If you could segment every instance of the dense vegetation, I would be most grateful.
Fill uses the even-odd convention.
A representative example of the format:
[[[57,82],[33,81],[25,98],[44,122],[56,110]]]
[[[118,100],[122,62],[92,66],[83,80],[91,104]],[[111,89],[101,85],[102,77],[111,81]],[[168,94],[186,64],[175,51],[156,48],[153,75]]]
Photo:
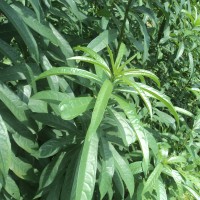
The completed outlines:
[[[195,0],[168,1],[160,0],[147,1],[143,0],[134,1],[104,0],[93,1],[79,0],[75,1],[67,0],[0,0],[0,200],[29,200],[33,199],[50,200],[91,200],[107,199],[146,200],[185,200],[200,199],[200,60],[200,4]]]

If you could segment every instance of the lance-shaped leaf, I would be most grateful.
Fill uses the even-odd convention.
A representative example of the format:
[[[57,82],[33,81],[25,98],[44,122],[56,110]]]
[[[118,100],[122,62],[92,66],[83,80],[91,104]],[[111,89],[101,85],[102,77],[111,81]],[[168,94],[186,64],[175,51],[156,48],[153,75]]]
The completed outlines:
[[[76,174],[74,180],[74,182],[71,195],[71,199],[78,200],[87,200],[92,199],[95,184],[96,178],[97,162],[97,158],[98,148],[99,138],[96,132],[92,135],[90,140],[86,139],[84,143],[82,151],[80,157],[80,161],[78,165],[76,170]]]
[[[75,178],[76,180],[73,187],[72,195],[72,199],[79,200],[86,200],[91,199],[93,194],[95,183],[96,177],[97,161],[98,145],[99,139],[97,134],[97,130],[102,120],[109,100],[112,92],[113,87],[112,83],[108,80],[106,80],[103,84],[98,94],[97,98],[91,119],[91,121],[88,129],[86,135],[83,148],[81,155],[80,162],[77,168],[77,174]]]
[[[126,47],[124,43],[121,43],[117,56],[115,63],[116,70],[117,69],[118,69],[120,65],[126,49]]]
[[[110,43],[114,41],[117,37],[118,34],[116,33],[119,32],[115,29],[110,29],[112,30],[106,30],[101,33],[94,39],[88,44],[88,47],[92,49],[96,52],[98,52],[102,50],[104,48]]]
[[[116,169],[119,171],[121,177],[126,185],[127,188],[131,197],[132,197],[132,196],[134,192],[135,185],[134,182],[134,178],[128,164],[123,158],[116,150],[112,144],[110,142],[110,146],[109,144],[114,160]]]
[[[101,56],[91,49],[92,48],[78,46],[78,47],[75,48],[75,50],[80,50],[84,52],[94,59],[102,65],[109,70],[110,70],[107,64]]]
[[[46,158],[54,155],[64,147],[67,143],[68,142],[64,139],[65,140],[58,138],[54,138],[49,140],[43,144],[41,146],[39,150],[39,157],[42,158]]]
[[[137,69],[128,69],[130,70],[125,70],[123,73],[123,75],[128,76],[138,77],[143,76],[147,77],[151,79],[160,87],[160,82],[158,77],[153,73],[147,70]]]
[[[120,177],[120,173],[116,170],[113,177],[113,181],[117,191],[121,196],[123,200],[124,196],[124,195],[126,187],[125,188],[121,175]]]
[[[160,176],[156,183],[155,188],[157,195],[157,199],[160,200],[167,200],[168,198],[167,199],[167,194],[165,186]]]
[[[59,105],[60,113],[61,111],[61,117],[65,120],[70,120],[76,117],[86,111],[94,107],[95,101],[96,100],[92,97],[77,97],[75,98],[67,98],[62,101]]]
[[[126,118],[122,116],[119,112],[117,112],[113,109],[109,109],[109,112],[113,118],[116,123],[117,128],[118,127],[120,134],[121,137],[126,147],[127,146],[128,146],[134,142],[135,142],[136,138],[136,136],[133,130],[129,124],[128,123]]]
[[[179,107],[176,106],[174,107],[177,112],[190,117],[194,117],[194,114],[190,112],[189,111]]]
[[[107,50],[109,54],[111,64],[114,75],[116,72],[116,67],[115,66],[113,53],[109,46],[107,46]]]
[[[101,199],[103,199],[103,198],[111,187],[112,185],[112,178],[114,174],[114,162],[112,154],[110,150],[109,144],[107,140],[103,137],[101,137],[101,141],[102,157],[102,167],[100,172],[99,187],[100,192],[101,196]]]
[[[40,74],[35,80],[37,80],[45,78],[49,76],[56,75],[71,75],[78,76],[89,79],[90,80],[94,81],[99,84],[101,84],[101,80],[94,74],[85,70],[80,69],[76,68],[66,67],[55,67],[51,68],[51,69]]]
[[[31,125],[28,120],[27,114],[28,106],[22,101],[21,100],[14,92],[3,83],[0,80],[0,99],[13,114],[18,120],[27,124],[29,124]]]
[[[37,183],[38,181],[38,170],[31,164],[26,161],[26,162],[20,158],[15,156],[12,152],[11,155],[11,157],[12,161],[10,165],[10,170],[13,171],[14,174],[21,179],[32,182],[33,183]]]
[[[125,78],[123,78],[123,81],[126,83],[131,87],[135,89],[143,100],[149,111],[151,117],[151,119],[153,115],[152,110],[151,101],[150,103],[149,99],[143,90],[139,87],[137,83],[133,81],[131,81]]]
[[[169,176],[171,176],[174,180],[177,185],[178,189],[180,195],[183,195],[183,184],[182,184],[184,181],[182,177],[178,171],[176,170],[174,170],[170,167],[166,165],[163,169],[163,171],[161,171]]]
[[[60,172],[60,171],[66,167],[67,156],[65,155],[68,155],[63,152],[62,153],[56,156],[44,169],[41,174],[39,184],[39,191],[48,186],[56,179],[56,177]]]
[[[117,71],[118,71],[118,73],[122,71],[126,65],[127,65],[138,55],[136,54],[132,56],[128,59],[121,65],[120,66]]]
[[[191,195],[197,199],[195,200],[199,200],[200,198],[200,194],[198,194],[195,190],[190,187],[186,185],[183,186],[191,193],[189,194],[193,194]]]
[[[58,91],[59,89],[59,81],[57,76],[49,76],[51,77],[47,77],[47,79],[50,89],[53,90]],[[46,56],[41,54],[41,64],[43,71],[47,71],[53,68],[50,62]]]
[[[111,81],[107,80],[105,80],[98,94],[97,98],[92,115],[91,120],[89,127],[87,131],[87,135],[89,135],[88,139],[90,139],[91,135],[95,134],[104,116],[105,111],[109,100],[111,96],[113,88],[113,85]]]
[[[185,47],[183,42],[182,41],[179,45],[179,48],[175,59],[174,60],[175,63],[182,55],[184,51]]]
[[[14,9],[10,6],[9,5],[6,1],[2,0],[0,0],[0,10],[5,14],[8,19],[13,25],[16,29],[24,41],[27,46],[32,57],[38,62],[39,58],[39,53],[37,44],[32,34],[28,28],[21,19]]]
[[[161,173],[163,168],[163,166],[160,162],[155,168],[148,178],[145,184],[144,183],[143,194],[146,194],[144,193],[149,192],[151,193]]]
[[[148,141],[145,130],[144,129],[140,122],[136,112],[132,106],[134,105],[132,105],[127,102],[122,98],[118,96],[114,95],[111,96],[117,101],[120,106],[124,111],[126,115],[130,121],[131,124],[137,136],[137,138],[139,142],[141,149],[143,153],[143,169],[145,173],[146,174],[147,174],[149,163],[149,148]]]
[[[7,177],[9,168],[11,163],[11,145],[9,137],[6,126],[0,114],[0,172],[3,176],[5,181]]]
[[[133,12],[134,14],[135,19],[137,20],[140,26],[141,31],[144,37],[144,41],[143,56],[143,62],[144,62],[148,59],[149,55],[149,51],[148,53],[149,49],[150,41],[150,37],[147,30],[145,23],[143,21],[136,12]]]
[[[32,29],[41,35],[47,38],[53,43],[57,45],[57,39],[53,34],[48,24],[43,24],[39,21],[38,21],[36,16],[34,12],[30,9],[29,8],[19,4],[14,4],[16,5],[12,5],[12,7],[21,17],[24,22]]]
[[[92,58],[84,56],[75,56],[68,59],[69,60],[78,60],[89,63],[102,68],[106,73],[108,76],[109,77],[111,77],[111,74],[110,69],[105,66],[100,62]]]
[[[4,41],[0,39],[0,50],[1,54],[6,55],[4,56],[8,57],[16,66],[17,62],[21,61],[20,54],[16,49]],[[12,67],[13,69],[13,66]]]
[[[138,83],[138,84],[144,91],[148,93],[153,97],[157,99],[163,103],[169,110],[176,120],[179,126],[179,118],[175,108],[169,99],[163,94],[153,88],[141,83]]]
[[[56,103],[61,102],[65,99],[70,97],[67,93],[57,92],[59,91],[48,90],[44,90],[46,91],[41,91],[34,94],[31,98],[32,99],[38,100],[42,100],[49,103]]]
[[[12,198],[15,199],[21,199],[20,195],[20,191],[17,184],[16,183],[9,175],[6,180],[5,189],[8,194],[11,195],[11,200]]]
[[[166,162],[169,164],[182,163],[186,163],[187,162],[185,158],[186,157],[180,156],[173,156],[169,158],[169,160],[168,158]]]

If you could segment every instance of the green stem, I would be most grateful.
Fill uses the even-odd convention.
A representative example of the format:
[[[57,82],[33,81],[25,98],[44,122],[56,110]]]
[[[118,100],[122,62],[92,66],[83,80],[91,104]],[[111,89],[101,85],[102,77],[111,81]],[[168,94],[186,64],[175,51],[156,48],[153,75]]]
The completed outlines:
[[[128,14],[130,6],[132,2],[132,0],[129,0],[127,5],[126,8],[125,14],[122,25],[119,38],[119,42],[117,50],[118,53],[119,49],[119,48],[121,44],[123,39],[125,26],[127,18],[128,18]]]

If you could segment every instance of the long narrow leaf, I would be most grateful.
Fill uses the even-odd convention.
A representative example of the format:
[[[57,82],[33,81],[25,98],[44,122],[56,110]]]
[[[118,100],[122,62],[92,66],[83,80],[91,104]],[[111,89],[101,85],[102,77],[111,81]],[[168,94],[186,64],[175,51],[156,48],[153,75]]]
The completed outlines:
[[[103,198],[108,191],[110,187],[111,189],[112,183],[112,178],[114,174],[114,162],[111,151],[110,150],[108,141],[103,137],[101,137],[101,141],[102,157],[102,165],[99,182],[99,188],[101,196],[101,199],[103,199]]]
[[[124,143],[127,147],[134,142],[135,142],[136,138],[136,136],[133,130],[129,124],[128,123],[125,117],[124,117],[117,112],[113,109],[109,109],[109,112],[113,118],[116,123],[116,125],[118,128],[121,135],[120,135]]]
[[[27,115],[28,106],[22,101],[21,100],[17,95],[4,84],[0,81],[0,99],[7,107],[19,121],[23,122],[33,128],[34,126],[35,125],[29,122],[29,117]]]
[[[115,29],[111,29],[113,30],[106,30],[101,33],[89,43],[87,47],[91,48],[92,49],[96,52],[98,52],[102,50],[104,48],[110,43],[114,41],[117,37],[118,33],[117,35],[117,30]]]
[[[111,76],[111,74],[110,69],[100,62],[94,59],[84,56],[75,56],[68,59],[69,60],[78,60],[93,64],[94,65],[95,65],[102,68],[110,78]]]
[[[110,148],[112,152],[114,158],[115,164],[116,167],[119,172],[121,177],[125,183],[131,197],[132,197],[132,196],[134,192],[135,185],[134,180],[134,178],[128,164],[125,161],[116,150],[112,144],[110,142]]]
[[[168,198],[167,199],[167,194],[165,186],[161,178],[161,176],[157,181],[155,188],[156,190],[157,196],[157,200],[167,200]]]
[[[121,63],[123,57],[125,53],[126,47],[124,43],[121,43],[117,56],[115,63],[116,70],[117,69],[118,69]]]
[[[113,88],[113,85],[111,81],[107,80],[103,83],[103,84],[98,94],[94,109],[92,115],[91,121],[89,127],[87,131],[88,139],[94,134],[95,134],[104,116],[105,111],[109,100],[111,96]]]
[[[89,79],[90,80],[94,81],[99,84],[101,84],[101,80],[94,74],[85,70],[80,69],[76,68],[64,67],[57,67],[59,68],[54,67],[50,69],[51,70],[46,71],[39,75],[36,79],[37,80],[45,78],[49,76],[56,75],[71,75],[78,76]]]
[[[77,167],[75,179],[72,190],[71,199],[78,200],[87,200],[92,199],[95,184],[96,178],[97,162],[97,158],[98,148],[99,138],[96,132],[92,135],[90,140],[86,139],[81,153],[80,160],[80,161]]]
[[[151,101],[150,103],[149,99],[143,90],[138,86],[136,82],[128,80],[129,79],[123,78],[123,81],[129,85],[129,86],[134,88],[138,93],[143,100],[146,106],[149,111],[151,117],[151,119],[153,115],[152,110]]]
[[[19,33],[22,38],[26,44],[32,57],[38,62],[39,60],[39,53],[37,44],[32,34],[28,28],[21,19],[14,9],[5,2],[7,1],[1,0],[0,1],[0,10],[4,13],[14,26]]]
[[[8,58],[15,64],[16,64],[21,60],[20,55],[20,53],[13,47],[4,41],[0,39],[0,50],[1,54],[5,55]]]
[[[148,170],[149,164],[149,149],[148,140],[146,134],[146,133],[140,122],[136,112],[132,106],[122,98],[118,96],[114,95],[113,94],[113,98],[117,101],[120,106],[124,111],[130,121],[131,124],[136,134],[141,148],[143,153],[143,168],[146,175]]]
[[[153,97],[157,99],[163,103],[169,110],[176,120],[179,126],[179,118],[174,106],[173,105],[169,99],[164,95],[158,91],[153,88],[148,86],[141,83],[138,83],[141,88],[146,92],[148,93]]]
[[[49,39],[53,44],[58,45],[57,40],[57,39],[52,32],[48,24],[45,24],[45,25],[38,21],[35,14],[32,10],[27,7],[23,6],[19,4],[13,4],[12,7],[20,16],[27,25],[32,29],[41,35]]]
[[[161,173],[163,168],[163,166],[160,162],[155,168],[148,178],[145,184],[144,183],[143,194],[146,194],[144,193],[149,192],[151,193]]]
[[[175,57],[174,62],[176,62],[182,55],[184,51],[185,47],[183,42],[182,41],[179,45],[179,48],[177,52],[176,59]]]
[[[123,75],[128,76],[129,76],[129,75],[134,77],[145,76],[152,79],[156,84],[157,82],[158,87],[160,87],[160,83],[159,79],[156,75],[151,72],[147,70],[137,69],[128,69],[130,70],[125,70],[123,73]]]
[[[78,46],[78,47],[75,48],[75,50],[80,50],[84,52],[85,53],[89,54],[89,56],[93,58],[102,65],[109,70],[109,68],[107,64],[101,56],[91,49],[92,48]]]
[[[11,160],[11,145],[7,129],[5,124],[0,114],[0,172],[3,176],[5,181],[7,177],[9,168],[10,168]]]

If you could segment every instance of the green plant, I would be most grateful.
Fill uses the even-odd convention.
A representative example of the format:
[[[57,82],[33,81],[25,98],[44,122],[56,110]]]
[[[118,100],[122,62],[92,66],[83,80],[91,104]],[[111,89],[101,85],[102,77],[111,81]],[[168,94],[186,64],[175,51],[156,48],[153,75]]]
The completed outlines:
[[[53,68],[41,74],[36,80],[53,75],[75,75],[90,79],[90,80],[101,86],[99,91],[94,90],[92,96],[82,97],[71,97],[63,100],[59,105],[61,117],[65,120],[71,120],[89,110],[93,109],[91,113],[91,119],[87,129],[83,145],[76,168],[71,195],[71,199],[91,199],[95,188],[96,176],[98,181],[101,200],[108,192],[110,198],[116,198],[115,193],[110,196],[109,191],[112,187],[112,178],[115,183],[115,175],[117,172],[119,178],[124,181],[129,193],[129,198],[133,198],[134,190],[134,178],[131,172],[131,168],[136,164],[144,174],[143,180],[151,170],[152,173],[139,189],[143,197],[153,195],[153,189],[155,189],[158,199],[161,192],[166,194],[163,184],[161,173],[173,177],[181,195],[183,195],[183,186],[189,190],[195,192],[192,188],[188,189],[188,186],[184,186],[184,181],[178,171],[173,169],[170,165],[181,162],[186,162],[183,156],[169,156],[167,148],[161,149],[154,147],[156,141],[152,134],[146,130],[140,121],[134,101],[135,95],[139,95],[143,99],[152,119],[153,113],[149,97],[156,98],[165,105],[174,116],[179,124],[179,118],[177,112],[167,97],[151,87],[147,86],[144,79],[145,76],[152,79],[159,85],[159,81],[157,77],[149,71],[138,69],[130,68],[129,64],[135,56],[133,56],[126,61],[122,62],[123,56],[125,52],[125,45],[121,44],[118,54],[114,61],[112,50],[108,46],[108,50],[111,67],[94,51],[86,47],[77,47],[76,50],[81,50],[89,56],[76,56],[68,59],[83,61],[95,65],[96,74],[78,68],[60,67]],[[129,148],[143,153],[143,161],[138,162],[134,162],[134,156],[131,158],[123,155]],[[156,168],[152,172],[150,163],[153,159]],[[125,198],[126,190],[120,192],[121,198]],[[154,154],[150,160],[149,148],[151,148]],[[99,163],[101,170],[96,174],[98,164]],[[135,82],[138,78],[145,83]],[[127,94],[132,94],[128,98]],[[93,96],[97,95],[96,100]]]
[[[199,35],[198,16],[199,4],[196,0],[168,1],[120,1],[106,0],[92,1],[80,0],[76,1],[62,0],[0,0],[0,187],[0,199],[5,200],[15,199],[26,200],[34,199],[49,200],[79,199],[86,194],[93,199],[171,199],[199,199],[199,95]],[[77,50],[82,51],[83,55],[77,57]],[[36,77],[48,76],[35,82]]]

